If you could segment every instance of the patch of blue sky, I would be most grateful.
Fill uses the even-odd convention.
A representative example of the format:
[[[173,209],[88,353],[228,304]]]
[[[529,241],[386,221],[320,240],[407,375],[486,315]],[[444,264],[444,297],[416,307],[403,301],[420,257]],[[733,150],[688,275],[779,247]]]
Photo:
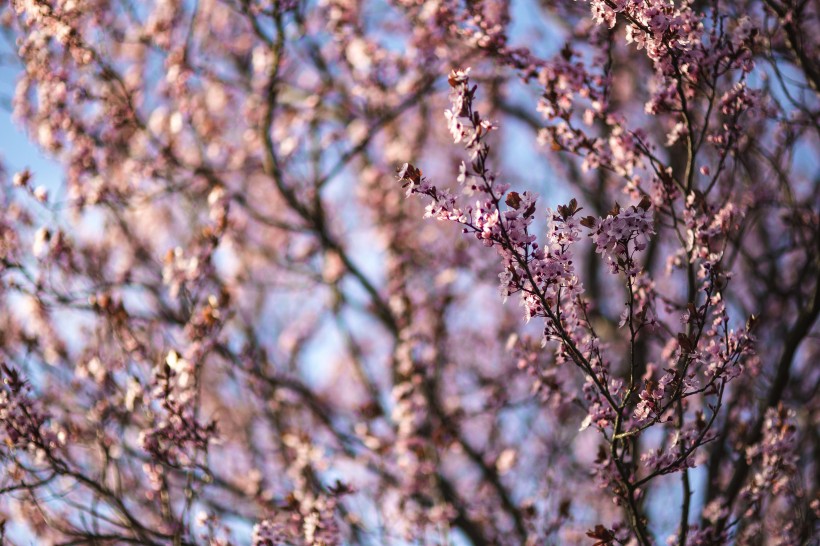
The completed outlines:
[[[526,47],[535,55],[543,59],[551,57],[562,47],[566,38],[566,32],[562,25],[557,19],[541,6],[537,0],[512,0],[511,5],[511,22],[509,28],[509,35],[510,45],[514,47]]]

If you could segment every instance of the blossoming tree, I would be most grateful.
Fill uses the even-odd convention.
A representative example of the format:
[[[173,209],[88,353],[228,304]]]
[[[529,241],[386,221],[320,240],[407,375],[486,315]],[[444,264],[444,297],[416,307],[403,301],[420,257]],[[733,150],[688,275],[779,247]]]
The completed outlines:
[[[0,8],[0,18],[15,76],[12,115],[43,154],[64,166],[60,179],[49,179],[35,165],[9,167],[0,180],[0,533],[9,544],[301,545],[386,544],[796,545],[818,540],[820,300],[820,78],[818,4],[799,0],[556,0],[188,0],[12,0]]]

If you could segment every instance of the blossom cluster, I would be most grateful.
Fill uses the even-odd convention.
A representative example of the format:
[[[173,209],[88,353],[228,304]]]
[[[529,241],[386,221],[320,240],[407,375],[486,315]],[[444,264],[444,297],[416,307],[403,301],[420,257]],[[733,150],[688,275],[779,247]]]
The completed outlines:
[[[284,439],[286,446],[292,451],[293,459],[286,473],[293,482],[294,488],[287,500],[272,516],[255,524],[253,528],[252,542],[253,546],[272,546],[282,544],[290,544],[310,546],[335,546],[343,544],[337,519],[340,499],[354,491],[345,484],[339,482],[325,490],[316,491],[310,484],[312,474],[320,470],[324,465],[324,457],[320,450],[293,436],[289,436]]]
[[[65,438],[65,432],[60,432],[49,426],[47,415],[32,396],[30,384],[21,376],[19,371],[3,363],[0,366],[2,370],[2,387],[0,391],[0,419],[2,435],[0,439],[7,448],[28,451],[37,458],[42,458],[58,447],[63,443],[59,438]]]
[[[752,482],[742,490],[741,495],[751,506],[759,503],[766,489],[771,489],[775,496],[784,492],[797,471],[797,455],[794,450],[796,438],[795,410],[781,406],[774,408],[769,408],[764,417],[762,438],[760,442],[747,449],[746,454],[747,462],[758,462],[759,466],[754,475]]]
[[[635,206],[630,206],[622,210],[617,204],[607,217],[599,221],[592,217],[588,217],[581,221],[584,225],[595,230],[591,235],[596,248],[596,252],[604,255],[610,270],[613,274],[622,272],[631,277],[638,276],[638,270],[633,256],[634,252],[639,252],[646,249],[649,235],[654,234],[652,214],[649,212],[650,204],[649,198],[644,198],[640,204]]]
[[[159,460],[175,465],[187,466],[196,462],[189,457],[192,452],[207,450],[208,445],[216,436],[216,422],[201,423],[192,404],[196,395],[194,379],[195,370],[192,364],[172,350],[166,358],[164,363],[155,370],[153,387],[151,394],[163,409],[155,417],[153,426],[142,431],[140,438],[141,447]]]

